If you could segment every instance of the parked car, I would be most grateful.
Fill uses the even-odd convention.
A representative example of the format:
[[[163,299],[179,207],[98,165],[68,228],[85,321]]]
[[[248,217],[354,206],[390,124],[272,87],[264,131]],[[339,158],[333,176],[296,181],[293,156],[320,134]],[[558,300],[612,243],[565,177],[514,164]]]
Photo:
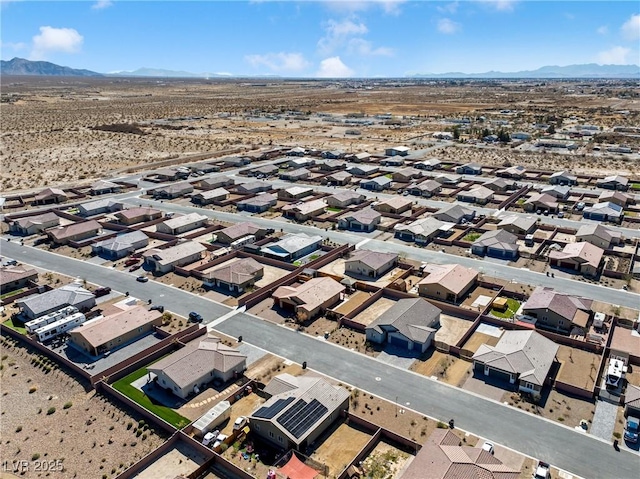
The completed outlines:
[[[247,417],[243,416],[239,416],[234,423],[233,427],[233,431],[242,429],[246,424],[247,426],[248,421]]]
[[[537,466],[532,477],[534,478],[532,479],[549,479],[551,478],[550,469],[550,465],[547,463],[540,461],[539,461]]]
[[[632,443],[637,443],[639,435],[640,427],[640,419],[636,417],[630,416],[627,419],[624,431],[624,437],[625,441]]]
[[[482,444],[482,449],[488,452],[493,455],[494,453],[494,446],[491,442],[485,441],[483,445]]]
[[[141,258],[130,258],[125,261],[124,265],[127,266],[135,265],[135,264],[139,263],[140,259]]]
[[[141,275],[136,278],[136,281],[143,283],[145,283],[149,281],[149,278],[147,276]]]
[[[564,218],[564,213],[561,211],[560,211],[557,216],[559,217],[557,218]]]
[[[152,310],[158,311],[161,313],[163,313],[165,308],[164,307],[163,305],[154,305],[149,308],[150,311],[154,311]]]
[[[228,435],[222,433],[218,435],[212,447],[215,449],[216,448],[222,444],[224,440],[228,438]]]
[[[129,268],[129,272],[132,272],[137,270],[141,268],[142,266],[142,264],[136,264],[138,265],[133,265],[133,266]]]
[[[111,292],[111,288],[109,287],[99,287],[101,288],[97,288],[94,292],[94,295],[97,297],[105,296]]]
[[[189,313],[189,320],[193,322],[199,322],[203,321],[203,317],[198,313],[193,311]]]
[[[18,265],[18,261],[14,259],[11,259],[6,262],[7,267],[8,266],[14,266]]]
[[[203,445],[207,446],[216,440],[217,437],[219,433],[219,430],[214,430],[216,431],[206,433],[203,438],[202,443]]]
[[[583,202],[578,202],[575,207],[576,210],[581,211],[585,208],[586,204]]]

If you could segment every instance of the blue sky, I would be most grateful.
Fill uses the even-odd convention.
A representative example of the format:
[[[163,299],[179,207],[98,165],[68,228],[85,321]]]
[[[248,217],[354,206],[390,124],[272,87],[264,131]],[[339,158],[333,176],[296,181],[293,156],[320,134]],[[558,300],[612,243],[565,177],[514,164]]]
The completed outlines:
[[[132,70],[143,67],[240,75],[270,74],[300,77],[395,77],[418,73],[513,71],[533,69],[546,65],[563,65],[584,63],[621,64],[640,64],[640,9],[638,1],[529,1],[507,0],[423,1],[384,0],[366,1],[194,1],[190,2],[109,0],[68,2],[0,0],[2,59],[7,60],[16,56],[102,72]]]

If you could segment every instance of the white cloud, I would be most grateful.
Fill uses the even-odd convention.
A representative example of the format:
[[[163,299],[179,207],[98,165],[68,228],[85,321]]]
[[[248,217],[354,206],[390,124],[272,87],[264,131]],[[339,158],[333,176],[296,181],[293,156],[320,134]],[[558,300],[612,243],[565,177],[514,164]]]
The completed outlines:
[[[27,44],[23,42],[4,42],[0,41],[0,48],[10,50],[17,52],[18,51],[22,51],[28,48]]]
[[[458,1],[454,1],[454,2],[438,6],[436,8],[439,12],[449,14],[455,14],[457,11],[459,6],[459,2]]]
[[[361,38],[354,38],[349,41],[347,51],[351,54],[356,54],[362,56],[393,56],[394,54],[393,49],[386,47],[380,47],[374,48],[371,42]]]
[[[255,54],[245,56],[245,60],[254,67],[259,67],[264,66],[274,72],[300,72],[309,66],[309,62],[304,57],[301,53],[277,52],[279,53],[268,53],[263,55]]]
[[[91,8],[95,10],[100,10],[108,8],[112,6],[113,2],[110,0],[98,0],[93,4]]]
[[[607,35],[609,31],[609,29],[607,25],[604,25],[597,28],[596,32],[601,35]]]
[[[77,30],[70,28],[56,28],[49,26],[40,27],[40,34],[34,36],[32,40],[33,44],[30,59],[35,60],[41,60],[46,58],[48,54],[53,52],[76,53],[79,51],[83,43],[83,36],[79,34]]]
[[[321,61],[319,69],[316,74],[317,77],[326,78],[331,78],[350,77],[354,75],[354,71],[342,62],[339,56],[327,58]]]
[[[499,11],[513,11],[514,7],[518,0],[476,0],[487,5]]]
[[[640,14],[633,14],[621,27],[621,32],[625,39],[632,41],[636,41],[640,39]]]
[[[440,33],[447,34],[453,34],[457,32],[461,29],[461,25],[458,23],[451,20],[452,19],[444,18],[438,21],[437,28]]]
[[[369,10],[370,8],[377,7],[381,8],[386,14],[397,15],[402,12],[400,6],[407,1],[405,0],[324,0],[323,3],[331,10],[343,13],[345,12],[350,13]]]
[[[347,19],[339,22],[332,19],[326,23],[325,28],[326,34],[318,42],[318,49],[322,55],[328,55],[332,53],[337,49],[343,46],[347,41],[348,37],[365,34],[369,31],[365,24],[361,22],[357,23],[351,20]]]
[[[630,63],[629,58],[631,51],[631,49],[620,46],[615,46],[608,50],[599,52],[597,55],[597,59],[598,63],[603,64],[626,64]]]

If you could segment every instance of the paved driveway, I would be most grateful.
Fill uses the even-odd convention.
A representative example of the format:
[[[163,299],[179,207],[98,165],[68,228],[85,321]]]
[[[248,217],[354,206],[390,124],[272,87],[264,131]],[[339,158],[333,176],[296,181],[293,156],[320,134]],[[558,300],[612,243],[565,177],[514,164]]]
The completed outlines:
[[[500,401],[506,390],[490,383],[486,381],[483,377],[479,377],[474,374],[467,379],[462,387],[464,390],[475,393],[479,395],[495,401]]]
[[[612,403],[607,401],[597,400],[595,412],[592,422],[590,433],[595,436],[610,442],[611,440],[614,429],[617,415],[618,405]]]

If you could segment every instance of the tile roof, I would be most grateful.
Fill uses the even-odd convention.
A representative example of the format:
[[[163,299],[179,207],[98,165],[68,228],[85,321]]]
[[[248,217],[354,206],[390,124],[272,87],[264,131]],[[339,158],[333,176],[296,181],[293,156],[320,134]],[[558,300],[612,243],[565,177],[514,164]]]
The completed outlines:
[[[537,287],[523,306],[523,311],[526,315],[527,310],[547,309],[571,321],[573,320],[579,310],[590,312],[592,300],[577,297],[554,291],[552,288]]]
[[[475,241],[473,242],[473,246],[478,246],[495,249],[501,249],[507,251],[518,251],[517,236],[505,230],[500,229],[486,232]]]
[[[341,284],[329,277],[318,277],[310,280],[296,287],[288,286],[282,286],[277,288],[272,295],[274,299],[290,299],[297,303],[298,306],[302,306],[308,311],[312,311],[337,294],[345,290],[345,286]]]
[[[413,204],[412,200],[402,197],[397,196],[382,201],[378,203],[377,208],[384,205],[388,206],[392,209],[397,210]]]
[[[104,190],[108,189],[121,188],[122,186],[116,183],[110,181],[104,180],[100,180],[91,185],[90,189],[94,191]]]
[[[625,406],[630,406],[636,408],[640,408],[640,387],[636,386],[632,384],[628,384],[627,389],[625,395]]]
[[[72,224],[62,227],[56,227],[46,230],[46,233],[51,235],[56,240],[62,240],[93,231],[98,232],[102,227],[96,220],[91,220]]]
[[[54,221],[59,222],[59,218],[53,211],[33,216],[29,216],[17,219],[12,222],[22,228],[26,229],[32,226],[40,225]]]
[[[242,205],[243,207],[250,206],[262,206],[266,205],[269,206],[274,205],[278,202],[276,196],[270,193],[265,193],[263,194],[259,194],[251,198],[246,199],[241,201],[237,203],[238,206]]]
[[[315,199],[317,200],[297,202],[299,203],[285,205],[282,209],[283,212],[292,211],[295,213],[298,213],[302,215],[307,215],[316,212],[320,210],[324,210],[327,206],[327,204],[324,199]]]
[[[35,195],[35,200],[37,201],[44,200],[52,196],[62,196],[67,197],[66,193],[63,190],[55,188],[45,188]]]
[[[394,231],[408,231],[417,236],[429,236],[433,234],[445,225],[445,223],[433,217],[426,217],[428,218],[419,219],[412,222],[407,225],[398,225],[394,226]]]
[[[429,264],[423,268],[423,274],[428,274],[417,284],[438,284],[457,295],[461,292],[471,283],[476,281],[478,277],[478,271],[455,264],[447,264],[443,265],[435,264]]]
[[[251,222],[241,222],[243,223],[238,223],[220,230],[218,233],[222,233],[229,237],[232,240],[238,239],[250,235],[252,235],[264,229]]]
[[[393,260],[397,260],[399,254],[391,253],[385,253],[368,250],[359,249],[352,253],[350,257],[344,263],[356,262],[358,261],[375,270]]]
[[[364,225],[369,225],[373,223],[377,220],[381,218],[381,214],[374,210],[370,207],[367,207],[360,210],[355,211],[346,213],[340,216],[339,219],[354,220]]]
[[[152,257],[161,265],[169,265],[195,254],[200,253],[206,250],[205,246],[198,242],[192,241],[185,241],[176,245],[162,250],[158,249],[149,249],[143,253],[143,258]]]
[[[541,386],[543,385],[556,356],[559,345],[535,331],[529,330],[527,331],[505,331],[496,345],[492,346],[483,343],[473,356],[473,360],[503,371],[519,375],[520,380]]]
[[[416,188],[422,191],[434,192],[441,188],[442,186],[439,182],[430,179],[422,182],[415,185],[412,185],[411,188]]]
[[[170,219],[166,220],[162,223],[168,228],[174,230],[181,227],[186,226],[202,221],[206,221],[208,218],[207,216],[196,213],[190,213],[185,215],[180,216],[176,216]]]
[[[209,337],[204,339],[192,341],[181,349],[155,363],[146,369],[152,372],[163,372],[181,388],[189,385],[214,370],[224,373],[232,370],[241,368],[247,357],[235,349],[225,345],[216,337]]]
[[[611,230],[598,223],[585,223],[578,229],[575,236],[579,238],[592,235],[609,242],[614,238],[619,238],[622,234],[618,231]]]
[[[399,300],[391,307],[369,325],[367,329],[371,328],[381,334],[390,329],[398,332],[412,341],[422,343],[428,339],[435,329],[434,327],[440,319],[441,310],[422,298],[405,298]]]
[[[0,285],[3,286],[13,282],[34,277],[38,278],[37,277],[38,273],[35,269],[27,269],[21,266],[14,266],[12,267],[0,267]]]
[[[340,202],[342,202],[357,199],[364,199],[364,195],[358,193],[350,190],[345,190],[334,194],[329,197],[335,199]]]
[[[261,181],[252,181],[237,185],[236,187],[239,192],[246,192],[248,193],[262,191],[267,191],[272,189],[272,185],[268,183]]]
[[[524,204],[532,204],[536,205],[539,204],[549,208],[557,208],[558,204],[555,197],[549,194],[545,193],[534,193],[526,200]]]
[[[210,199],[220,198],[221,197],[225,198],[230,194],[227,190],[221,187],[216,188],[209,190],[203,191],[193,196],[200,197],[205,200]]]
[[[442,221],[447,221],[452,220],[456,223],[460,221],[464,217],[472,214],[473,210],[463,207],[459,205],[450,205],[442,208],[433,214],[433,217]]]
[[[625,186],[629,183],[629,179],[623,176],[619,175],[611,175],[613,176],[608,176],[602,179],[596,180],[598,185],[602,184],[611,183],[609,182],[617,183],[621,185],[625,185]]]
[[[577,243],[570,243],[565,246],[562,251],[551,251],[549,254],[549,258],[559,260],[571,259],[581,264],[588,264],[594,268],[598,268],[604,254],[604,250],[601,248],[588,242],[579,242]]]
[[[243,258],[226,265],[222,266],[211,271],[206,274],[207,279],[213,280],[214,279],[230,284],[241,285],[255,278],[258,273],[264,270],[264,266],[252,258]]]
[[[331,179],[335,181],[343,181],[353,177],[353,175],[345,171],[338,171],[327,176],[326,178]]]
[[[163,313],[153,310],[149,311],[144,306],[135,306],[133,307],[111,315],[91,320],[74,329],[71,334],[80,336],[86,340],[94,348],[107,343],[154,321],[161,317]]]
[[[512,225],[523,231],[529,231],[532,227],[536,225],[538,219],[531,217],[526,217],[519,215],[511,215],[503,218],[498,224],[498,228]]]
[[[143,216],[152,216],[156,215],[161,212],[160,210],[148,207],[135,207],[116,212],[115,216],[122,219],[132,219],[137,218]]]
[[[284,189],[284,191],[292,196],[295,196],[301,194],[309,193],[309,192],[313,193],[313,188],[300,186],[293,186],[288,188]]]
[[[483,186],[479,186],[467,191],[462,191],[458,193],[458,196],[467,197],[478,199],[489,199],[493,197],[494,191],[490,189]]]

